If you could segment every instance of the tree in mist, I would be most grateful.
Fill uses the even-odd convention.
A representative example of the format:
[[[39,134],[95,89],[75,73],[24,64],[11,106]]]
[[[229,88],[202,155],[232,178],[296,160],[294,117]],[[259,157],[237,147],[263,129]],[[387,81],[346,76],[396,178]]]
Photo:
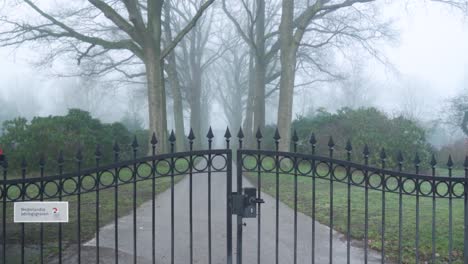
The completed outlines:
[[[173,101],[173,108],[174,124],[175,128],[176,138],[180,139],[185,138],[184,116],[183,97],[182,98],[181,84],[179,74],[177,71],[177,63],[176,59],[175,52],[171,52],[166,58],[167,64],[165,68],[167,73],[167,79],[169,86],[169,92]],[[173,22],[171,11],[172,1],[168,0],[166,3],[164,9],[165,19],[163,24],[164,28],[165,39],[168,41],[173,41],[172,31],[174,31]],[[176,150],[181,152],[184,148],[184,140],[176,140]]]
[[[371,104],[373,97],[370,81],[365,75],[363,65],[358,63],[352,65],[352,67],[349,71],[347,76],[345,76],[342,80],[338,81],[338,88],[340,91],[340,98],[336,101],[342,101],[341,105],[352,109],[356,109],[360,107],[372,105]]]
[[[295,82],[296,67],[298,59],[298,51],[302,44],[312,49],[312,50],[321,48],[333,41],[351,46],[351,43],[356,42],[364,49],[373,54],[378,54],[373,45],[373,41],[386,37],[388,33],[388,24],[375,21],[374,11],[373,7],[365,8],[364,3],[373,2],[374,0],[315,1],[313,4],[300,5],[296,6],[295,0],[284,0],[282,3],[282,12],[279,33],[281,72],[279,91],[280,89],[277,123],[282,139],[280,145],[280,150],[288,150],[290,138],[292,117],[293,97]],[[312,34],[312,42],[308,41],[307,34]],[[297,7],[301,10],[299,13],[295,11]]]
[[[168,55],[184,37],[195,25],[197,21],[214,0],[208,0],[198,7],[196,13],[171,41],[163,42],[162,30],[163,14],[163,1],[151,1],[125,0],[119,1],[93,0],[72,2],[68,1],[60,6],[57,2],[49,8],[30,0],[18,1],[8,1],[16,11],[6,9],[1,19],[4,26],[0,33],[0,46],[16,46],[28,42],[32,42],[40,44],[47,48],[49,52],[47,57],[52,59],[65,54],[74,54],[79,63],[83,60],[113,60],[109,67],[113,70],[119,70],[118,66],[133,61],[143,62],[145,71],[148,95],[149,125],[150,131],[155,131],[160,139],[162,152],[165,150],[167,135],[166,104],[166,94],[163,74],[164,60]],[[24,13],[16,12],[23,9]]]
[[[246,48],[236,34],[224,40],[225,44],[228,48],[222,59],[218,63],[219,74],[217,74],[218,97],[224,111],[228,125],[233,129],[237,129],[242,126],[243,113],[246,109],[247,94],[249,87],[248,83],[249,73],[249,49]],[[233,43],[235,45],[228,45]]]
[[[11,102],[0,98],[0,104],[1,108],[0,115],[0,126],[4,122],[8,120],[10,120],[14,118],[19,117],[19,112],[16,106]],[[0,131],[0,135],[1,134],[4,132]]]
[[[239,0],[234,2],[238,5],[226,5],[226,0],[223,0],[223,11],[235,27],[237,33],[248,47],[250,54],[249,86],[245,116],[243,128],[246,135],[247,142],[257,128],[262,129],[265,125],[265,113],[266,105],[265,98],[271,95],[271,91],[267,91],[267,85],[279,77],[279,71],[275,65],[279,48],[277,44],[277,27],[279,22],[275,17],[277,14],[280,6],[278,1],[271,1],[259,0],[251,1]],[[233,8],[237,6],[241,8]]]
[[[207,12],[198,22],[180,43],[175,52],[177,63],[177,70],[182,90],[190,111],[190,126],[193,130],[194,134],[197,139],[194,143],[195,148],[201,148],[202,139],[205,135],[209,124],[203,124],[209,115],[206,111],[205,107],[207,106],[205,100],[209,99],[204,97],[211,94],[206,92],[211,78],[209,70],[210,66],[224,53],[224,47],[218,45],[216,46],[210,45],[211,39],[215,38],[214,32],[214,12]],[[177,30],[182,25],[186,24],[196,11],[194,8],[200,4],[203,0],[186,0],[184,5],[180,5],[173,8],[174,15],[172,20],[174,28]]]
[[[460,94],[449,100],[449,104],[448,111],[449,114],[447,120],[451,125],[461,129],[461,130],[468,138],[468,89],[464,89]]]

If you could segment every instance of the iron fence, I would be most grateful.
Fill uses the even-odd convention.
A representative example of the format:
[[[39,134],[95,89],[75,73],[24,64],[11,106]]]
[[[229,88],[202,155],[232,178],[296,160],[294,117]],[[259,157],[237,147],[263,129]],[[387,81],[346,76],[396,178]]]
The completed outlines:
[[[178,230],[175,224],[176,195],[174,190],[179,177],[188,177],[188,238],[189,264],[194,262],[194,248],[193,201],[197,194],[193,194],[194,174],[207,175],[206,225],[207,229],[206,262],[213,263],[213,247],[222,242],[224,248],[223,259],[226,263],[265,263],[265,254],[262,250],[262,236],[267,232],[274,234],[274,262],[279,264],[282,242],[280,231],[280,204],[284,203],[291,207],[293,214],[291,263],[302,263],[298,255],[299,238],[298,214],[305,213],[312,218],[310,229],[310,263],[319,263],[317,256],[324,253],[316,251],[318,244],[328,243],[328,263],[340,263],[334,254],[334,234],[336,230],[344,234],[347,264],[352,262],[353,241],[362,241],[362,263],[374,262],[368,258],[370,251],[378,250],[380,257],[378,262],[417,263],[468,263],[468,157],[464,165],[462,177],[453,177],[454,165],[450,156],[447,165],[447,176],[440,176],[434,154],[429,162],[429,173],[421,173],[422,162],[416,153],[413,161],[406,163],[401,153],[397,154],[398,167],[392,170],[386,167],[387,154],[384,149],[380,150],[380,165],[369,165],[369,146],[358,152],[353,150],[351,142],[346,143],[346,158],[340,160],[334,156],[335,143],[331,137],[328,143],[328,154],[323,156],[316,153],[316,141],[313,133],[308,141],[310,153],[297,153],[299,139],[295,132],[291,140],[292,152],[279,151],[280,136],[277,130],[274,136],[275,150],[262,150],[262,135],[259,130],[256,135],[257,147],[244,149],[242,129],[237,135],[238,143],[234,155],[230,147],[231,135],[228,128],[224,136],[225,144],[221,149],[214,149],[212,143],[214,136],[210,129],[207,136],[208,148],[204,150],[193,150],[194,136],[192,130],[188,137],[189,151],[174,153],[175,135],[169,137],[171,152],[166,154],[156,154],[157,140],[154,134],[151,143],[151,155],[138,158],[138,143],[135,139],[132,145],[133,159],[121,161],[119,145],[115,143],[113,151],[114,164],[102,165],[100,147],[95,148],[95,168],[82,168],[82,152],[78,150],[76,156],[76,171],[63,173],[63,154],[57,158],[57,175],[46,177],[44,157],[40,159],[37,177],[26,177],[28,166],[23,160],[19,177],[8,176],[8,161],[2,161],[3,178],[0,182],[0,198],[2,206],[1,263],[29,263],[28,253],[39,263],[48,263],[53,259],[59,263],[66,263],[64,253],[71,248],[76,252],[76,263],[88,261],[82,258],[82,244],[89,239],[89,219],[83,209],[92,209],[94,214],[92,234],[95,238],[95,262],[100,264],[100,234],[103,224],[112,223],[114,230],[114,262],[119,263],[119,222],[122,199],[128,200],[129,205],[126,209],[132,216],[132,247],[132,263],[138,263],[138,208],[143,200],[151,200],[151,263],[159,263],[156,227],[160,218],[170,218],[170,263],[176,263],[178,253],[175,244]],[[73,201],[73,223],[54,226],[39,224],[33,228],[24,223],[16,224],[12,222],[12,206],[13,202],[46,200]],[[213,241],[212,201],[225,198],[224,216],[225,228],[225,242]],[[246,259],[242,249],[252,246],[252,242],[242,239],[247,217],[256,217],[256,259]],[[170,215],[156,215],[156,200],[158,182],[165,178],[170,194]],[[274,198],[274,230],[262,230],[262,201],[267,194]],[[222,175],[225,180],[222,198],[212,196],[213,188],[221,188],[212,184],[212,174]],[[329,226],[328,241],[317,241],[316,228],[321,222]],[[252,180],[257,190],[255,196],[246,200],[245,178]],[[65,231],[65,225],[74,224],[73,237]],[[38,238],[33,239],[27,230],[38,233]],[[247,208],[256,210],[251,215],[241,210]],[[145,198],[138,197],[144,192],[143,184],[148,189]],[[104,212],[99,205],[112,205]],[[360,156],[360,162],[353,161],[352,156]],[[32,254],[31,245],[37,246],[36,253]],[[412,166],[413,172],[402,171]],[[233,214],[237,215],[233,226]],[[234,169],[238,173],[232,178]]]

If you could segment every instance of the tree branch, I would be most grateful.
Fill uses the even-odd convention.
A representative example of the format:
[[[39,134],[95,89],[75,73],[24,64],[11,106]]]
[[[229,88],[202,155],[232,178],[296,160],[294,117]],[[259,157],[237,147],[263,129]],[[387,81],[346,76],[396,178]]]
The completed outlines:
[[[129,50],[133,52],[138,56],[142,56],[141,49],[130,40],[111,41],[105,40],[101,38],[89,36],[80,33],[71,28],[53,17],[45,12],[36,5],[30,0],[23,0],[27,4],[35,11],[43,17],[50,21],[53,25],[57,26],[65,32],[54,32],[46,28],[42,29],[45,25],[34,27],[26,25],[22,25],[16,24],[26,33],[29,31],[34,31],[44,34],[37,38],[43,38],[49,36],[56,37],[54,38],[67,37],[74,38],[87,43],[101,46],[107,49],[125,49]]]
[[[203,14],[206,9],[215,1],[213,0],[207,0],[200,8],[192,19],[185,27],[182,31],[180,31],[174,39],[162,52],[161,56],[161,60],[165,60],[164,59],[177,45],[191,29],[195,26],[197,22]]]

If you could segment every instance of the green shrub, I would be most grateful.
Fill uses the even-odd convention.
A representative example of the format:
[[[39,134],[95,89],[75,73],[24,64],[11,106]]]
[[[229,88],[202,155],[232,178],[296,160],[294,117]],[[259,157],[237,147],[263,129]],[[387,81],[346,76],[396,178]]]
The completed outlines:
[[[348,139],[352,142],[353,149],[352,153],[353,159],[359,161],[363,160],[363,149],[367,142],[371,153],[369,157],[369,162],[376,165],[380,164],[380,160],[379,155],[382,148],[384,148],[388,157],[386,161],[388,167],[395,167],[397,164],[396,160],[398,151],[401,150],[405,160],[405,166],[409,171],[414,168],[413,162],[416,152],[422,161],[421,167],[427,166],[432,150],[431,146],[426,140],[425,130],[415,122],[401,116],[393,118],[389,117],[384,113],[375,108],[360,108],[355,110],[348,108],[342,108],[335,113],[331,113],[319,108],[314,116],[309,117],[299,116],[294,120],[292,126],[297,132],[300,139],[298,143],[298,151],[303,152],[311,152],[311,147],[309,141],[311,133],[315,133],[317,141],[317,152],[321,155],[328,155],[328,148],[327,144],[330,136],[332,136],[335,143],[334,152],[334,157],[345,158],[346,154],[345,146]],[[274,148],[274,142],[272,138],[275,130],[275,126],[268,126],[265,131],[264,136],[264,143],[266,148]]]
[[[127,128],[120,123],[104,124],[99,120],[91,117],[90,113],[77,109],[70,109],[67,115],[61,116],[35,117],[29,122],[24,118],[17,118],[3,122],[3,134],[0,138],[0,145],[4,150],[8,158],[10,168],[17,171],[19,170],[21,161],[24,156],[28,164],[28,169],[37,172],[39,168],[40,155],[44,155],[46,163],[46,170],[49,172],[57,171],[57,158],[60,151],[63,151],[65,159],[65,170],[72,170],[76,169],[76,154],[79,146],[81,146],[83,158],[82,168],[95,166],[95,151],[98,144],[100,145],[102,154],[101,160],[101,164],[105,164],[111,162],[114,158],[112,149],[115,140],[118,140],[121,151],[121,159],[126,159],[132,157],[131,144],[134,134],[129,132]],[[139,153],[143,155],[146,154],[148,137],[146,131],[138,131],[137,136],[140,144]]]

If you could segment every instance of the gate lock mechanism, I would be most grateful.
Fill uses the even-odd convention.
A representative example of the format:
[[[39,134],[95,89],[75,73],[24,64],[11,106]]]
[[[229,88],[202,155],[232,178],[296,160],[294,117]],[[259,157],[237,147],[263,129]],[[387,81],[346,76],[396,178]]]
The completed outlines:
[[[243,188],[243,195],[236,192],[232,192],[232,214],[233,214],[247,218],[255,218],[257,215],[257,204],[264,203],[264,199],[257,198],[256,193],[256,188]]]

